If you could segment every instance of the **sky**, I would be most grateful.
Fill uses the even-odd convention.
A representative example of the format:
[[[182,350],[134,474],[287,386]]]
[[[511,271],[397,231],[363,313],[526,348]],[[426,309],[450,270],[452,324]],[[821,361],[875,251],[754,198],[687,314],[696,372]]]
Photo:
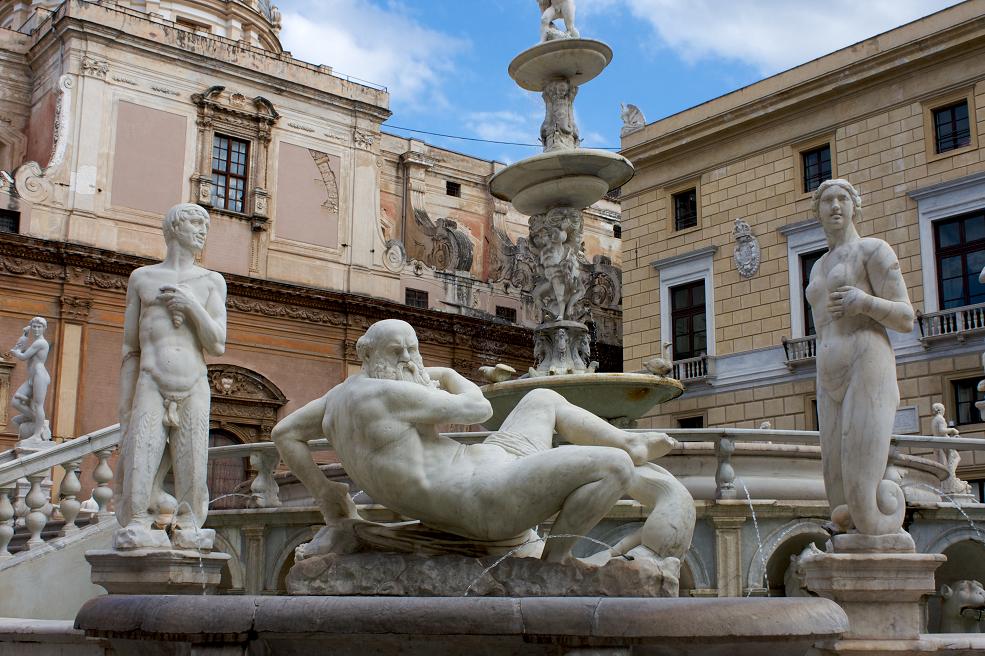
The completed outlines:
[[[510,60],[539,40],[539,12],[536,0],[275,0],[283,14],[282,44],[295,58],[332,67],[337,72],[387,87],[393,114],[382,129],[474,156],[510,163],[540,152],[540,146],[514,146],[456,139],[410,132],[403,128],[485,140],[536,144],[545,107],[539,95],[521,90],[506,74]],[[957,3],[953,0],[828,0],[825,4],[803,0],[577,0],[577,25],[582,36],[607,42],[614,50],[613,62],[600,76],[580,88],[574,107],[584,147],[619,147],[620,103],[636,104],[650,123]]]

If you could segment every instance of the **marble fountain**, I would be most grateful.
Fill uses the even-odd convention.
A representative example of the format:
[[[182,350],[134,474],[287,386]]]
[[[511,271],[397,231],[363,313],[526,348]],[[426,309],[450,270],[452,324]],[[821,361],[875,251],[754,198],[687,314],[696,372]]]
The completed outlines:
[[[889,455],[889,429],[876,424],[865,429],[876,445],[843,467],[824,447],[743,443],[735,430],[702,444],[682,444],[665,433],[629,430],[651,407],[683,393],[667,363],[656,363],[657,374],[596,374],[577,267],[582,209],[632,178],[633,166],[618,154],[581,148],[573,105],[579,87],[600,74],[612,59],[609,46],[577,34],[573,0],[540,0],[542,41],[513,59],[509,73],[522,88],[544,95],[543,153],[507,167],[491,180],[491,192],[530,216],[530,242],[539,262],[536,296],[544,318],[535,331],[535,365],[518,380],[500,380],[500,369],[482,389],[451,369],[423,366],[414,329],[397,319],[377,322],[356,343],[363,370],[278,423],[272,436],[284,462],[317,504],[325,521],[311,541],[298,548],[284,596],[206,596],[216,585],[223,562],[200,510],[153,488],[155,462],[138,448],[143,424],[124,432],[125,465],[143,472],[122,480],[125,511],[112,549],[88,554],[94,580],[111,593],[85,603],[75,625],[121,654],[462,654],[844,654],[923,653],[948,648],[921,636],[920,600],[933,590],[933,572],[944,556],[914,553],[913,542],[901,528],[902,490],[883,475]],[[695,500],[736,498],[736,491],[723,466],[733,459],[751,463],[746,476],[756,495],[777,498],[806,478],[798,497],[825,499],[821,476],[839,491],[832,520],[838,533],[828,551],[802,558],[803,577],[818,596],[779,598],[679,598],[681,563],[691,544],[696,522]],[[189,354],[181,370],[159,372],[160,379],[179,378],[223,346],[225,315],[190,291],[167,285],[158,298],[168,311],[151,310],[153,294],[135,301],[140,319],[171,325],[188,338]],[[348,475],[373,501],[411,521],[384,524],[362,517],[345,484],[327,477],[311,457],[310,442],[328,435]],[[582,559],[571,552],[625,496],[647,509],[636,527]],[[201,224],[180,217],[174,223],[164,269],[209,284],[209,272],[182,273],[205,243]],[[840,287],[830,324],[878,310],[906,315],[907,299],[883,299]],[[850,231],[851,193],[839,186],[821,200],[833,250]],[[194,397],[194,390],[157,400],[170,439],[195,439],[176,411]],[[491,430],[463,443],[436,433],[442,423],[480,424]],[[200,499],[204,481],[190,462],[174,463],[188,498]],[[897,456],[897,463],[940,480],[940,471]],[[146,397],[137,397],[132,412],[151,413]],[[878,348],[881,325],[869,327]],[[140,340],[135,354],[155,347]],[[555,432],[568,444],[553,445]],[[840,207],[836,221],[827,205]]]

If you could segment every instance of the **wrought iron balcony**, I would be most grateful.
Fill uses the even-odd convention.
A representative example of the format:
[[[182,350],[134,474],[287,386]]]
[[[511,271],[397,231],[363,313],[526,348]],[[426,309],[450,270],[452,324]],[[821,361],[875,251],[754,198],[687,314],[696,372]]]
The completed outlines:
[[[815,361],[816,353],[816,335],[811,335],[806,337],[794,338],[782,338],[782,342],[785,353],[785,359],[787,367],[791,369],[807,364],[811,364]]]
[[[970,336],[981,335],[985,334],[985,303],[981,303],[927,313],[917,313],[917,319],[920,331],[920,340],[926,348],[935,341],[951,339],[962,342]]]

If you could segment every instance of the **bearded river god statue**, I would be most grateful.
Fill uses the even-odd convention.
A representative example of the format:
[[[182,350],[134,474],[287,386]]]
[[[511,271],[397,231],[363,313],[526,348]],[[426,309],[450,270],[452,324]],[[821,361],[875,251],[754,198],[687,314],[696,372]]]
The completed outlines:
[[[451,369],[423,366],[414,329],[401,320],[384,320],[372,325],[356,346],[364,369],[276,424],[272,436],[285,462],[315,498],[327,523],[312,542],[300,547],[287,583],[291,594],[391,594],[459,596],[465,593],[506,595],[605,594],[616,596],[676,596],[680,561],[689,546],[695,519],[693,502],[687,490],[665,470],[648,462],[669,453],[678,444],[664,433],[622,431],[546,389],[533,390],[524,397],[498,430],[479,443],[466,445],[436,432],[437,423],[480,424],[493,413],[478,387]],[[584,561],[572,558],[571,548],[599,522],[625,493],[656,509],[639,531]],[[415,521],[392,526],[362,520],[345,485],[327,480],[310,456],[308,440],[329,437],[347,473],[375,502]],[[549,536],[540,539],[534,529],[556,515]],[[487,573],[483,570],[505,554],[513,555]],[[553,433],[572,444],[552,448]]]

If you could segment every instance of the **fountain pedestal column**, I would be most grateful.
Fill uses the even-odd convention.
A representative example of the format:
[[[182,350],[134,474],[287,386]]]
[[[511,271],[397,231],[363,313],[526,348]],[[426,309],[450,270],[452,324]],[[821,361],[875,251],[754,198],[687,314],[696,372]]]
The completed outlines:
[[[819,642],[815,646],[817,655],[850,654],[917,654],[936,651],[938,646],[921,638],[921,633],[925,631],[926,615],[922,603],[925,597],[935,592],[934,571],[947,560],[944,555],[896,552],[868,553],[821,553],[801,559],[806,587],[820,596],[837,602],[848,615],[850,628],[840,639]]]

